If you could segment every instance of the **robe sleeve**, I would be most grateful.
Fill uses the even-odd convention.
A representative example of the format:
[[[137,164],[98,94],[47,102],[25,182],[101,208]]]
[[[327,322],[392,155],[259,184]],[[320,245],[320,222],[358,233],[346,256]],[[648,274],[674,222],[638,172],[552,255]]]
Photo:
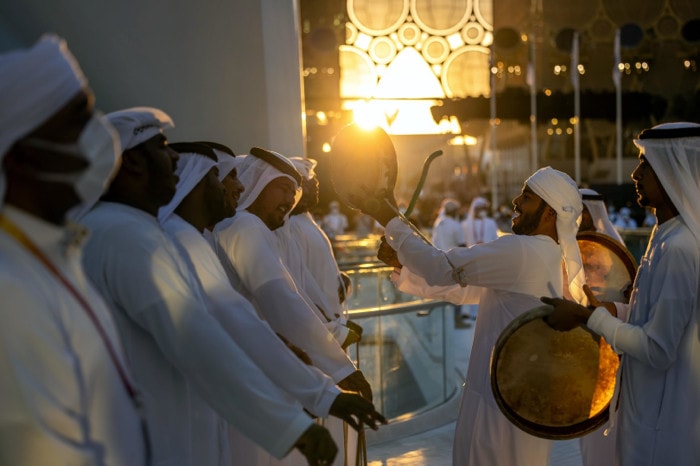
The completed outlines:
[[[652,293],[653,298],[648,299],[651,308],[645,311],[648,318],[641,326],[627,323],[612,316],[600,308],[596,309],[589,319],[588,326],[605,337],[617,352],[626,354],[653,368],[664,370],[673,364],[677,357],[678,348],[685,329],[694,313],[697,300],[696,291],[689,293],[689,290],[697,290],[698,286],[696,279],[698,272],[692,256],[671,244],[667,244],[653,271],[653,290],[644,290],[645,293]],[[633,318],[635,310],[634,305],[631,310]]]
[[[113,228],[106,236],[117,235],[112,240],[102,241],[101,253],[107,255],[104,261],[118,271],[108,283],[110,294],[129,317],[152,336],[168,361],[179,370],[193,387],[222,417],[273,455],[280,458],[288,453],[302,433],[311,425],[312,421],[296,403],[289,403],[281,389],[273,384],[240,347],[226,333],[218,322],[207,312],[201,293],[173,245],[169,249],[160,237],[150,238]],[[124,238],[132,238],[127,247],[109,248],[110,244],[124,243]]]
[[[315,365],[338,383],[357,369],[337,341],[320,320],[316,312],[299,292],[277,251],[277,243],[271,231],[256,219],[249,217],[247,222],[232,225],[224,230],[217,232],[218,251],[235,269],[243,285],[251,294],[261,315],[275,331],[306,352]]]
[[[3,463],[15,465],[39,465],[55,462],[78,465],[104,465],[104,459],[99,452],[104,447],[90,440],[86,387],[80,382],[85,380],[81,372],[80,355],[71,347],[67,332],[57,318],[21,283],[14,283],[13,277],[1,277],[0,282],[0,295],[4,301],[0,311],[0,449]]]

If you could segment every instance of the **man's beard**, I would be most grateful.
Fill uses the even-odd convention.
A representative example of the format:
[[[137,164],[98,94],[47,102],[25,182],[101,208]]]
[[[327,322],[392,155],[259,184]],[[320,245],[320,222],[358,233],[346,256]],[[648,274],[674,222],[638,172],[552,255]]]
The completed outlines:
[[[526,235],[530,235],[539,225],[542,216],[547,205],[543,200],[535,212],[528,214],[521,213],[519,217],[518,216],[519,221],[517,225],[513,224],[512,229],[515,234]]]

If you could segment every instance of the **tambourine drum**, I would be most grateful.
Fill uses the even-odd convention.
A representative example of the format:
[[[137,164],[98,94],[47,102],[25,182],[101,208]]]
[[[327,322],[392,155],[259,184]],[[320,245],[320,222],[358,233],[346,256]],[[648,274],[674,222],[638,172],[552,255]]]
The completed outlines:
[[[551,306],[541,306],[532,309],[515,319],[501,334],[494,348],[491,364],[491,381],[493,393],[500,409],[509,420],[524,431],[536,436],[549,439],[565,439],[578,437],[596,429],[608,419],[608,407],[613,394],[619,359],[605,340],[582,326],[566,332],[556,331],[547,325],[543,318],[551,312]]]
[[[636,273],[636,261],[626,248],[615,240],[608,236],[597,232],[582,232],[577,235],[577,241],[581,255],[585,273],[586,282],[596,296],[599,301],[606,301],[627,302],[628,298],[627,293],[628,287],[633,283]]]
[[[491,364],[491,382],[494,395],[500,409],[508,419],[521,429],[535,436],[551,439],[567,439],[581,436],[596,429],[607,421],[609,404],[613,394],[619,359],[606,341],[583,326],[567,332],[555,331],[543,321],[553,308],[544,305],[532,309],[512,321],[502,332],[494,348]],[[577,235],[587,282],[600,301],[626,302],[625,292],[634,279],[636,268],[635,260],[624,247],[606,235],[588,232]]]
[[[391,140],[386,132],[378,126],[367,130],[355,124],[351,124],[341,129],[333,141],[330,156],[330,174],[332,185],[340,200],[347,205],[354,208],[359,208],[358,201],[366,202],[370,199],[379,202],[388,192],[392,192],[395,186],[398,168],[395,149]]]

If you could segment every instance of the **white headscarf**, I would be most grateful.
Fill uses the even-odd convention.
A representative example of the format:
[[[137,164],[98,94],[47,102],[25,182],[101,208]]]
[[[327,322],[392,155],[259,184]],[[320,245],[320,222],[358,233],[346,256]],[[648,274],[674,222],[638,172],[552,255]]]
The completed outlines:
[[[301,194],[300,183],[301,176],[289,159],[280,154],[270,151],[264,151],[273,156],[281,164],[287,165],[288,173],[283,172],[276,168],[266,161],[254,155],[244,155],[236,157],[236,167],[239,180],[245,188],[238,202],[238,209],[242,210],[248,208],[258,197],[264,188],[272,181],[277,178],[284,177],[289,179],[294,182],[297,193],[295,197],[295,204],[299,201]],[[254,147],[250,152],[254,152]]]
[[[309,158],[297,157],[289,157],[294,166],[305,179],[310,180],[316,175],[315,170],[316,165],[317,167],[317,161],[313,159]]]
[[[161,110],[156,108],[148,107],[134,107],[110,113],[105,115],[118,132],[122,148],[122,152],[132,148],[163,132],[163,130],[173,128],[174,124],[171,117]]]
[[[166,221],[180,204],[207,174],[213,167],[217,166],[217,162],[203,155],[192,152],[180,152],[176,168],[175,173],[179,178],[176,187],[176,192],[170,202],[166,205],[160,208],[158,214],[158,219],[161,224]]]
[[[695,123],[678,122],[658,125],[641,133],[634,143],[645,156],[682,219],[700,245],[700,210],[697,206],[700,202],[700,125]]]
[[[470,205],[468,213],[466,218],[469,222],[473,222],[475,218],[475,213],[476,209],[484,207],[488,208],[490,206],[490,202],[486,199],[482,197],[477,197],[473,199]]]
[[[524,182],[551,207],[557,212],[556,228],[558,239],[564,260],[568,278],[569,291],[574,299],[580,303],[586,303],[586,298],[582,288],[585,283],[585,273],[582,265],[582,261],[576,237],[581,218],[582,208],[581,195],[576,184],[567,174],[549,167],[543,167],[536,172]]]
[[[586,188],[580,188],[580,192],[582,196],[582,201],[589,212],[597,232],[607,235],[624,245],[624,241],[610,220],[605,203],[601,194],[594,190]]]
[[[236,158],[230,154],[220,150],[213,148],[215,155],[216,153],[217,159],[218,177],[219,181],[223,181],[230,172],[235,168],[236,164]]]
[[[15,142],[40,126],[59,110],[82,89],[87,87],[87,81],[74,57],[68,49],[64,40],[54,35],[45,35],[31,48],[12,51],[0,55],[0,207],[4,198],[5,182],[1,169],[2,159]]]

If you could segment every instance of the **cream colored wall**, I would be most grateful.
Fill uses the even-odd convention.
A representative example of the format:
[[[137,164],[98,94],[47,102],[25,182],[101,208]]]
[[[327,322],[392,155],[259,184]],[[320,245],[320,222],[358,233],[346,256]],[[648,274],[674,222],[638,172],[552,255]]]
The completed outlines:
[[[64,37],[83,68],[97,97],[97,106],[106,112],[132,106],[147,105],[161,108],[173,117],[177,128],[168,133],[171,141],[207,139],[226,143],[238,153],[246,153],[251,146],[267,147],[289,155],[304,154],[300,62],[298,0],[0,0],[0,50],[4,51],[20,44],[32,44],[43,32],[54,32]]]

